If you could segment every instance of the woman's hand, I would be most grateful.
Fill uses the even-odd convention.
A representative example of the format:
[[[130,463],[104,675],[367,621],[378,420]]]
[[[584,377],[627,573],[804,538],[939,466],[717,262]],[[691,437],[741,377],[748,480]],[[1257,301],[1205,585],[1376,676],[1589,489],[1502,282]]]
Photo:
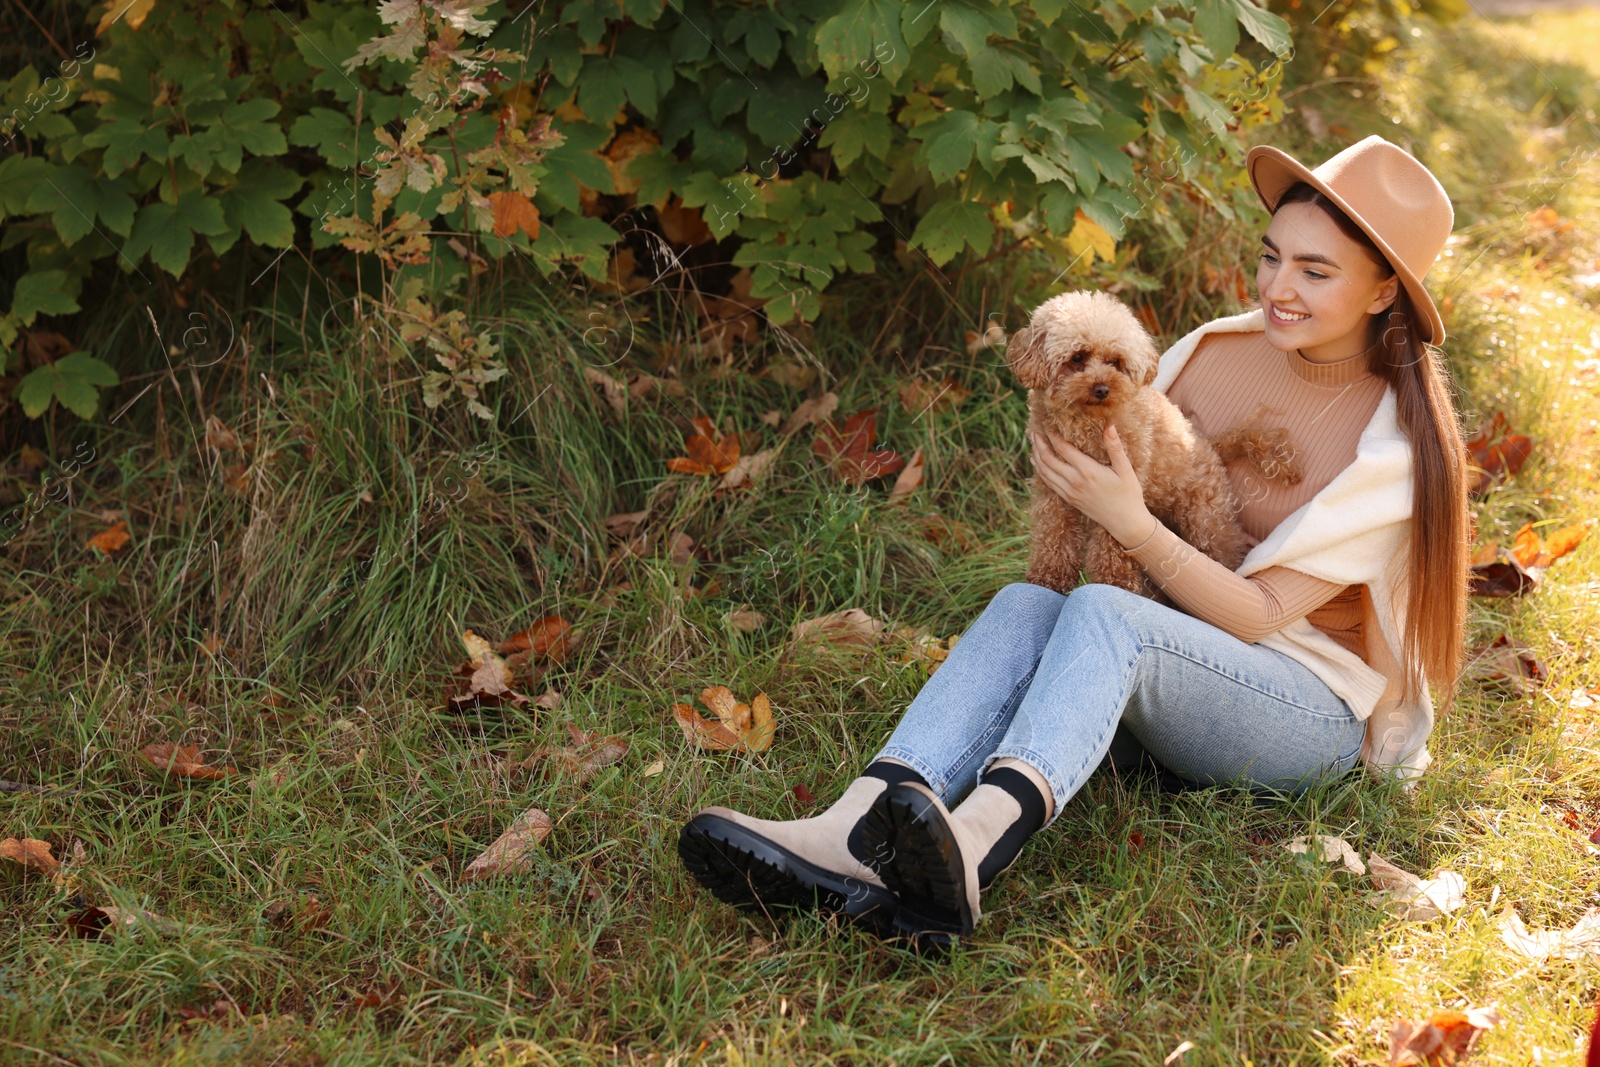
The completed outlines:
[[[1099,463],[1064,440],[1048,432],[1032,433],[1034,465],[1041,478],[1049,488],[1091,520],[1099,524],[1123,546],[1137,544],[1153,531],[1155,520],[1145,505],[1141,485],[1122,447],[1113,424],[1107,423],[1103,439],[1111,465]]]

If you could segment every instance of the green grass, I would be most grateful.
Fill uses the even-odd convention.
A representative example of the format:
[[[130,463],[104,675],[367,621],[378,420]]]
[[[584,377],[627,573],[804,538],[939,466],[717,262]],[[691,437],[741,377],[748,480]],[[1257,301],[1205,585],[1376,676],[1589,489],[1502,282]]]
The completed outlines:
[[[766,817],[800,817],[796,783],[830,803],[878,748],[926,675],[891,658],[779,657],[790,623],[844,607],[955,634],[1025,565],[1023,403],[995,356],[967,357],[958,334],[993,307],[1012,317],[1026,297],[975,271],[949,312],[919,293],[885,332],[912,337],[941,320],[946,351],[915,354],[929,377],[953,373],[975,391],[956,412],[914,416],[892,394],[912,355],[869,344],[908,280],[864,278],[791,344],[814,356],[847,413],[877,403],[886,446],[927,451],[930,478],[907,508],[826,481],[797,434],[760,491],[726,498],[663,467],[682,441],[678,419],[703,412],[778,441],[759,414],[793,409],[804,393],[748,371],[766,357],[682,361],[683,396],[652,393],[616,418],[582,377],[590,309],[524,295],[495,321],[515,372],[492,395],[500,421],[420,415],[419,363],[384,356],[331,316],[316,342],[338,361],[280,348],[248,373],[168,382],[102,437],[81,497],[45,511],[6,553],[0,580],[0,776],[58,787],[0,797],[0,835],[83,843],[87,859],[66,890],[0,865],[0,1062],[97,1064],[641,1063],[1156,1064],[1185,1040],[1193,1064],[1386,1063],[1388,1026],[1444,1007],[1496,1002],[1507,1022],[1481,1040],[1477,1062],[1578,1064],[1600,984],[1594,960],[1532,964],[1501,943],[1495,924],[1509,902],[1532,928],[1569,925],[1600,899],[1595,858],[1561,817],[1600,823],[1596,712],[1566,708],[1570,689],[1599,685],[1600,536],[1554,565],[1542,590],[1514,602],[1474,600],[1472,644],[1506,630],[1539,651],[1551,679],[1532,700],[1469,689],[1431,742],[1436,761],[1414,793],[1362,777],[1271,808],[1223,791],[1164,796],[1147,783],[1097,774],[988,895],[980,931],[952,960],[935,964],[812,917],[751,916],[719,904],[687,877],[674,852],[678,827],[699,806],[719,802]],[[1600,37],[1593,13],[1506,25],[1471,21],[1406,46],[1361,134],[1397,114],[1457,198],[1460,241],[1429,282],[1450,299],[1448,352],[1469,426],[1498,407],[1539,442],[1529,467],[1479,505],[1479,531],[1504,540],[1525,520],[1561,525],[1600,513],[1597,377],[1577,366],[1600,355],[1600,299],[1576,280],[1600,269],[1600,165],[1591,157],[1565,177],[1561,160],[1594,148],[1596,56],[1570,43]],[[578,654],[543,680],[565,697],[559,711],[441,712],[439,682],[462,657],[461,629],[500,638],[554,612],[587,632]],[[1334,833],[1424,875],[1448,866],[1467,877],[1469,904],[1448,918],[1408,924],[1367,904],[1364,884],[1280,846],[1299,833]],[[772,697],[779,731],[770,752],[743,757],[688,749],[669,710],[716,683]],[[564,721],[630,738],[627,758],[583,783],[507,770],[508,758],[565,738]],[[546,809],[557,823],[530,875],[466,884],[460,870],[528,806]],[[608,560],[607,514],[647,508],[661,531],[688,530],[704,557]],[[132,756],[157,740],[197,744],[241,773],[220,783],[165,783]],[[63,919],[84,902],[145,908],[180,924],[89,941],[66,937]],[[274,454],[238,494],[203,436],[210,413]],[[134,541],[109,562],[83,550],[106,507],[126,510]],[[930,543],[917,525],[935,512],[972,532],[967,549]],[[666,358],[641,330],[621,368],[663,371]],[[745,602],[772,620],[749,636],[719,621]],[[426,517],[475,453],[482,467],[437,519]],[[1545,202],[1573,227],[1550,237],[1524,215]],[[679,308],[638,301],[660,329]],[[716,577],[718,595],[682,595]]]

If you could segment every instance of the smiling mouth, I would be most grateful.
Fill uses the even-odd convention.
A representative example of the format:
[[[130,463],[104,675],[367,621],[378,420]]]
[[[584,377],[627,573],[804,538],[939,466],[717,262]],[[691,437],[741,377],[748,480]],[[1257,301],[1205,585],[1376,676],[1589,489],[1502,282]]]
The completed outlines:
[[[1271,305],[1271,316],[1274,322],[1284,325],[1292,325],[1309,319],[1311,315],[1304,313],[1287,313],[1275,305]]]

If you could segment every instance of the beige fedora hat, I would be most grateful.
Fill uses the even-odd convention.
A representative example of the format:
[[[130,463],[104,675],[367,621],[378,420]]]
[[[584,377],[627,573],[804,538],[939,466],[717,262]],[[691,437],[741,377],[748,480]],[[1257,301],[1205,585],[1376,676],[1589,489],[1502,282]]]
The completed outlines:
[[[1311,171],[1281,150],[1264,145],[1251,148],[1246,155],[1247,174],[1267,209],[1275,212],[1280,196],[1299,180],[1314,186],[1344,211],[1374,242],[1393,267],[1432,334],[1424,340],[1438,346],[1446,337],[1443,320],[1421,281],[1441,253],[1453,227],[1453,207],[1442,185],[1420,161],[1398,146],[1374,134],[1347,147]]]

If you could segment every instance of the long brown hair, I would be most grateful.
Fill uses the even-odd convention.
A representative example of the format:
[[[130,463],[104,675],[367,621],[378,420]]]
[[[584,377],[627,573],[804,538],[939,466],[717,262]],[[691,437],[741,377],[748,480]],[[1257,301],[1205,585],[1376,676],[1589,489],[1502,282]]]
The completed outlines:
[[[1470,545],[1467,481],[1467,453],[1441,351],[1423,340],[1427,330],[1403,284],[1388,311],[1370,316],[1368,342],[1375,347],[1368,366],[1395,390],[1398,422],[1411,442],[1413,465],[1413,517],[1409,550],[1409,587],[1401,657],[1405,675],[1401,698],[1408,703],[1418,697],[1414,679],[1422,675],[1441,692],[1441,716],[1452,707],[1462,663],[1467,606]],[[1284,193],[1277,205],[1296,202],[1315,204],[1368,253],[1386,280],[1396,272],[1369,236],[1332,201],[1308,183],[1297,182]]]

